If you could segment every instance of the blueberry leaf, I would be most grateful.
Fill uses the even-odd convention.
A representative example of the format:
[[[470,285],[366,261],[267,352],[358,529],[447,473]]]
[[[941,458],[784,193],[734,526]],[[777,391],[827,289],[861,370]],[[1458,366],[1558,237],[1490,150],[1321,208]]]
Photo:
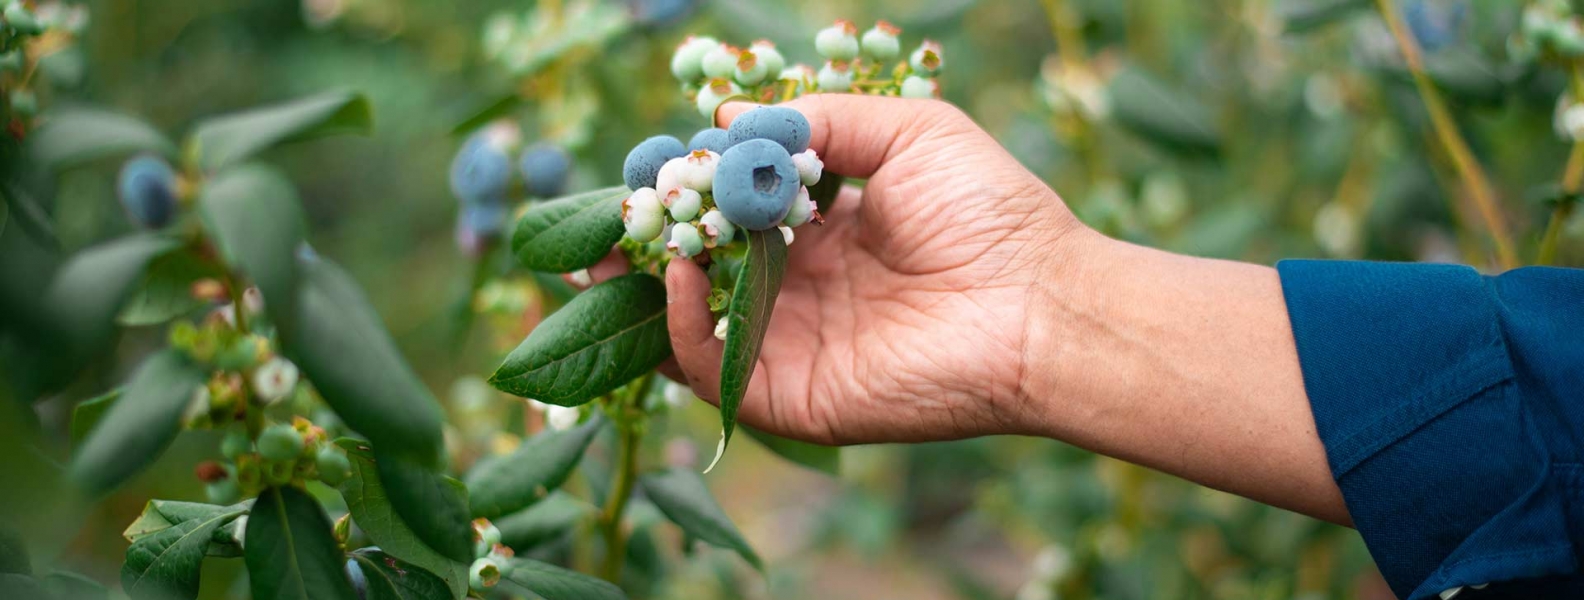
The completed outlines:
[[[1204,158],[1219,155],[1222,137],[1215,114],[1211,109],[1185,91],[1171,87],[1137,67],[1123,70],[1114,77],[1109,85],[1108,95],[1112,100],[1112,112],[1117,123],[1137,136],[1162,148],[1189,157]]]
[[[474,517],[491,519],[527,508],[545,497],[564,483],[603,424],[603,419],[595,418],[569,431],[544,431],[528,439],[509,455],[481,462],[466,478]]]
[[[653,276],[641,273],[622,276],[600,283],[572,299],[567,305],[544,320],[506,359],[489,381],[500,390],[523,397],[564,406],[578,406],[611,391],[654,368],[671,355],[666,318],[666,297],[663,283]]]
[[[341,439],[335,443],[347,452],[352,468],[352,475],[338,487],[355,522],[374,544],[390,555],[439,576],[446,585],[453,600],[459,600],[466,595],[468,587],[467,564],[447,558],[423,542],[395,510],[384,486],[379,477],[372,450],[365,444],[352,439]]]
[[[727,316],[728,323],[721,370],[720,407],[722,438],[715,460],[729,443],[735,426],[737,413],[756,365],[786,268],[787,245],[779,230],[771,229],[764,231],[749,231],[748,248],[738,272]]]
[[[640,477],[640,484],[647,498],[670,520],[680,526],[686,535],[718,547],[735,551],[758,570],[763,568],[760,559],[723,510],[708,489],[702,477],[690,469],[674,468],[645,474]]]
[[[451,591],[440,577],[421,568],[400,561],[378,548],[364,548],[351,553],[350,559],[356,562],[364,575],[367,587],[361,600],[434,600],[451,596]]]
[[[375,465],[379,480],[394,511],[420,540],[446,558],[459,562],[468,562],[473,556],[472,530],[470,526],[466,488],[454,480],[408,459],[402,454],[387,452],[376,445],[374,449]]]
[[[526,559],[510,559],[502,570],[503,576],[496,588],[513,595],[551,599],[602,600],[624,600],[626,596],[621,589],[609,582],[587,575],[542,562]]]
[[[299,261],[302,279],[299,285],[298,315],[292,328],[282,328],[280,334],[286,355],[295,361],[323,398],[349,426],[366,437],[377,447],[402,454],[423,465],[439,467],[442,450],[441,415],[439,404],[401,355],[377,315],[351,277],[325,258]]]
[[[54,326],[74,358],[84,360],[105,348],[114,332],[116,316],[138,280],[151,262],[180,246],[180,241],[153,234],[136,234],[91,247],[76,254],[59,269],[45,292],[43,306],[50,324]]]
[[[135,544],[152,535],[190,521],[201,521],[225,514],[237,515],[244,514],[249,510],[253,501],[249,500],[229,506],[155,499],[148,502],[140,515],[122,534],[129,542]],[[233,519],[222,524],[213,534],[206,550],[206,556],[237,557],[242,555],[235,534],[237,522]]]
[[[243,161],[257,153],[279,144],[345,133],[367,134],[373,125],[369,102],[360,94],[344,91],[335,91],[316,95],[280,104],[217,117],[199,123],[193,133],[191,142],[197,149],[202,167],[211,171]]]
[[[777,436],[741,425],[742,430],[772,452],[794,463],[834,476],[839,474],[840,458],[840,449],[835,447],[815,445]]]
[[[53,170],[63,170],[101,159],[115,158],[145,151],[173,158],[177,154],[175,146],[165,136],[148,124],[132,117],[99,109],[72,109],[54,112],[43,119],[43,125],[28,135],[27,150],[31,158],[41,166]]]
[[[111,406],[74,455],[69,472],[70,478],[92,493],[104,492],[120,484],[157,458],[178,433],[183,412],[192,399],[193,393],[207,377],[207,371],[190,361],[177,350],[167,349],[153,355],[143,363],[125,386],[122,397]]]
[[[533,271],[567,273],[592,266],[607,255],[625,232],[621,216],[621,204],[631,193],[626,187],[617,186],[578,194],[535,205],[519,219],[511,241],[511,248],[519,263]]]
[[[164,323],[208,305],[208,300],[193,298],[191,285],[202,278],[218,279],[224,276],[224,271],[215,263],[190,251],[177,251],[158,258],[153,261],[118,316],[116,321],[122,326],[144,326]]]
[[[73,409],[70,427],[70,440],[71,446],[74,450],[80,448],[82,443],[103,418],[110,408],[120,397],[123,390],[118,388],[99,396],[79,402]]]
[[[259,165],[252,165],[222,172],[205,185],[199,200],[200,213],[205,227],[214,241],[226,263],[242,271],[259,288],[271,317],[280,325],[287,326],[295,311],[297,272],[296,252],[305,237],[305,218],[295,187],[277,170]]]
[[[511,113],[523,105],[524,101],[520,93],[513,91],[502,94],[489,104],[477,110],[457,123],[450,131],[451,135],[460,137],[465,136],[488,123]]]
[[[65,571],[55,571],[41,578],[40,582],[48,597],[57,600],[109,600],[109,592],[102,584],[86,576],[76,573]]]
[[[138,537],[128,549],[121,573],[122,589],[134,600],[180,597],[191,598],[197,596],[201,565],[216,531],[247,512],[245,508],[231,507],[199,514]]]
[[[358,600],[344,569],[344,557],[332,535],[330,522],[317,502],[303,491],[293,487],[265,489],[254,504],[246,529],[244,558],[254,600]]]

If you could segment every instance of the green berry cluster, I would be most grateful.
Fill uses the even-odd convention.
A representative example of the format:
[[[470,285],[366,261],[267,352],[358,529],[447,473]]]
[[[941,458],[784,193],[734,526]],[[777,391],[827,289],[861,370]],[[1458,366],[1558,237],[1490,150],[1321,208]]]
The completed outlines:
[[[788,100],[806,93],[829,92],[847,92],[920,98],[939,97],[939,87],[934,78],[942,66],[942,49],[938,43],[926,40],[903,60],[899,37],[900,29],[882,20],[861,35],[850,21],[838,21],[833,25],[818,32],[814,40],[815,50],[826,61],[818,71],[805,64],[790,65],[774,44],[766,40],[756,41],[746,47],[737,47],[706,36],[690,36],[677,47],[670,64],[672,74],[680,81],[702,115],[710,119],[719,105],[730,97],[745,97],[764,104]]]
[[[1584,58],[1584,24],[1568,0],[1539,0],[1526,7],[1522,14],[1520,26],[1509,43],[1509,49],[1514,58],[1525,60],[1540,58],[1568,61]]]
[[[481,518],[472,522],[474,533],[476,560],[470,565],[469,576],[469,586],[473,592],[482,595],[495,586],[510,567],[510,559],[514,557],[514,551],[509,547],[501,543],[501,531],[487,519]]]
[[[254,435],[255,426],[233,426],[226,434],[221,447],[225,462],[209,461],[199,465],[195,474],[205,483],[208,500],[216,504],[230,504],[255,495],[267,487],[303,484],[308,481],[317,480],[331,486],[337,486],[351,476],[351,464],[345,453],[328,439],[328,435],[324,429],[301,417],[293,417],[292,423],[275,423],[264,425]]]

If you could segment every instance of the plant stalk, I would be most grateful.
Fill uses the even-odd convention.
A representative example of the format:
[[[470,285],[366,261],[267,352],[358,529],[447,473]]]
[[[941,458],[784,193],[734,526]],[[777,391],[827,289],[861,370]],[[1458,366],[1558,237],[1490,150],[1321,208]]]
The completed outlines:
[[[1555,262],[1561,231],[1572,213],[1577,196],[1584,185],[1584,140],[1576,140],[1573,145],[1561,181],[1561,189],[1564,195],[1553,209],[1540,243],[1536,261],[1537,265],[1549,265]],[[1572,83],[1572,100],[1578,103],[1584,96],[1584,71],[1577,62],[1571,67]]]
[[[1459,131],[1449,109],[1433,82],[1426,73],[1421,48],[1403,21],[1394,0],[1376,0],[1376,5],[1396,42],[1429,115],[1437,138],[1449,156],[1483,219],[1494,244],[1499,263],[1504,270],[1519,267],[1519,261],[1493,189],[1483,169]]]
[[[641,418],[643,400],[653,383],[655,375],[651,373],[642,378],[631,396],[627,397],[616,407],[617,415],[618,441],[617,464],[614,470],[611,491],[599,520],[599,524],[606,551],[600,576],[607,581],[618,584],[625,559],[626,541],[622,526],[623,517],[637,477],[637,454],[641,444],[642,430],[633,423],[634,414]]]

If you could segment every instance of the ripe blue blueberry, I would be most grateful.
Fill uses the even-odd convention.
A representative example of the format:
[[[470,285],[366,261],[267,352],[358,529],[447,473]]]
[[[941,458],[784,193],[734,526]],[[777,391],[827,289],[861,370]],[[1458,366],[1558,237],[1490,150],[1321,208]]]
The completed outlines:
[[[917,74],[931,76],[938,72],[942,65],[942,48],[939,43],[926,39],[910,56],[910,65]]]
[[[751,230],[765,230],[776,226],[784,219],[801,187],[799,176],[790,156],[784,147],[773,141],[762,139],[752,139],[735,145],[722,154],[716,173],[713,191],[717,208],[733,223]]]
[[[901,85],[901,97],[918,99],[939,98],[939,86],[936,80],[915,75],[910,75],[904,79]]]
[[[470,136],[460,148],[451,165],[449,175],[451,189],[457,198],[464,202],[504,200],[510,181],[513,163],[508,155],[520,134],[513,131],[512,126],[502,124],[489,126]]]
[[[862,52],[864,56],[882,62],[893,60],[900,55],[900,46],[898,36],[902,30],[883,20],[878,22],[873,28],[865,32],[861,39]]]
[[[688,146],[688,151],[707,150],[718,154],[724,152],[731,145],[728,140],[728,135],[725,129],[712,127],[698,131],[690,140]]]
[[[790,155],[800,153],[808,148],[811,136],[811,127],[809,121],[801,113],[794,109],[776,106],[766,106],[752,109],[736,117],[727,129],[729,145],[734,146],[750,139],[766,139],[777,143]]]
[[[687,222],[678,222],[671,228],[671,235],[666,247],[678,256],[684,258],[689,258],[704,251],[704,242],[696,226]]]
[[[850,21],[838,20],[832,26],[821,30],[816,34],[815,43],[816,50],[822,57],[836,61],[849,61],[857,57],[860,47],[856,28]]]
[[[626,157],[623,168],[623,177],[627,188],[635,190],[645,187],[654,187],[660,169],[671,159],[687,155],[687,148],[674,137],[662,135],[648,138],[633,148]]]
[[[143,154],[130,159],[122,168],[119,174],[117,186],[119,198],[133,221],[146,228],[163,228],[173,220],[177,207],[177,185],[176,174],[170,165],[160,157],[150,154]]]
[[[519,162],[527,193],[531,196],[545,198],[559,196],[565,191],[571,165],[571,160],[567,153],[558,147],[548,143],[540,143],[529,147],[524,152]]]
[[[819,90],[823,92],[847,92],[852,89],[853,77],[849,63],[839,62],[827,62],[818,73],[816,81]]]
[[[706,51],[701,60],[701,68],[705,76],[710,79],[723,78],[733,78],[741,50],[726,44],[721,44]]]
[[[716,78],[699,90],[696,99],[696,104],[700,114],[706,118],[713,119],[717,109],[727,98],[742,92],[742,90],[737,84],[726,79]]]
[[[782,72],[786,66],[785,59],[772,42],[765,40],[759,40],[752,43],[749,48],[765,66],[770,76],[775,76]]]
[[[674,77],[685,83],[695,82],[703,77],[702,61],[705,54],[721,44],[713,38],[700,36],[689,36],[676,50],[671,60],[670,67]]]

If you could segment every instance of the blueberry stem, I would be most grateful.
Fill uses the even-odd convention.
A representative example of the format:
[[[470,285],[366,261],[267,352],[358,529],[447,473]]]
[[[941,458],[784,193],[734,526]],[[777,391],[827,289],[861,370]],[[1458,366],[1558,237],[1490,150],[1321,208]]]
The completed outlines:
[[[1562,179],[1561,188],[1563,195],[1554,206],[1540,244],[1536,261],[1536,265],[1550,265],[1555,261],[1562,228],[1571,215],[1577,201],[1576,197],[1584,185],[1584,141],[1575,141],[1572,146]],[[1576,60],[1569,66],[1572,77],[1571,92],[1575,103],[1584,97],[1584,70]]]

